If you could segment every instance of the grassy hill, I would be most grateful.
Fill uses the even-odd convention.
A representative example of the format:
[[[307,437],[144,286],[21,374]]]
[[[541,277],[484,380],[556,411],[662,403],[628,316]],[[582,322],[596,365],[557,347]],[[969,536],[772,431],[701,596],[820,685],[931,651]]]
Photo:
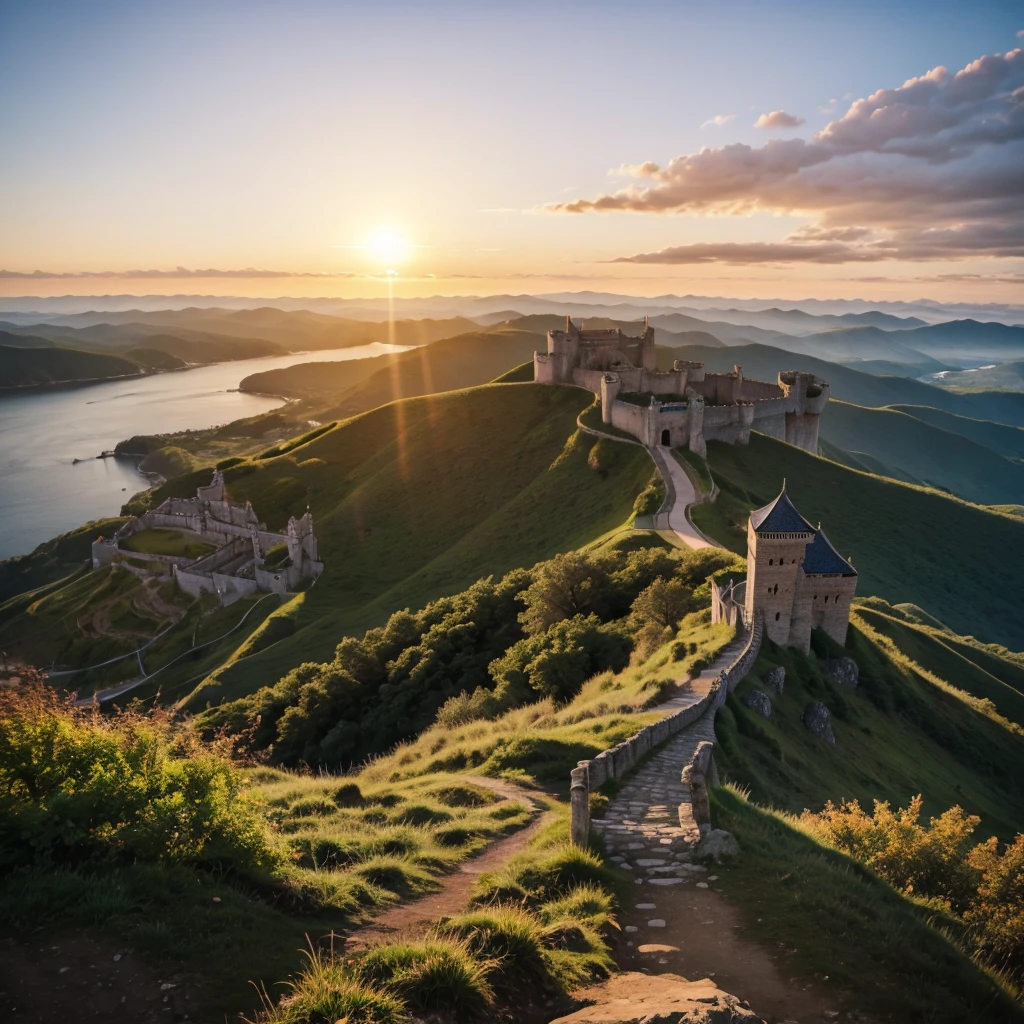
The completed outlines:
[[[1019,459],[1024,458],[1024,428],[1008,426],[1003,424],[956,415],[936,408],[908,405],[896,405],[891,408],[939,428],[970,439],[1009,458]]]
[[[816,374],[829,382],[833,397],[862,406],[912,405],[933,407],[959,416],[1024,427],[1024,395],[1003,391],[955,392],[909,378],[897,376],[877,376],[808,355],[798,355],[780,348],[762,345],[748,345],[729,348],[684,347],[674,351],[675,358],[693,359],[705,362],[708,372],[730,372],[734,363],[740,363],[748,378],[775,381],[780,370],[802,369]]]
[[[695,508],[693,516],[699,527],[737,552],[745,554],[746,512],[775,498],[785,477],[792,501],[809,521],[823,523],[840,553],[852,557],[859,574],[858,595],[878,595],[893,604],[909,602],[925,609],[959,633],[1024,651],[1024,620],[1019,613],[1018,582],[1024,572],[1024,520],[985,509],[934,491],[859,472],[756,433],[746,448],[715,442],[709,443],[709,464],[722,492],[715,504]]]
[[[597,442],[576,432],[576,416],[593,401],[583,390],[527,384],[498,384],[389,404],[341,423],[298,447],[283,445],[225,471],[233,500],[249,501],[273,530],[282,528],[290,515],[312,509],[325,570],[318,582],[260,625],[274,609],[267,601],[244,629],[162,673],[151,685],[177,700],[206,674],[217,673],[217,685],[236,695],[273,681],[303,661],[328,658],[343,635],[383,621],[392,611],[461,589],[479,577],[501,572],[586,544],[623,525],[654,470],[648,456],[637,447]],[[161,624],[152,599],[139,594],[139,585],[98,570],[76,579],[73,586],[22,594],[0,608],[0,641],[9,651],[33,643],[33,654],[59,637],[59,660],[70,665],[92,664],[137,646]],[[146,654],[149,673],[190,647],[194,620],[186,618]],[[170,494],[189,495],[210,476],[208,468],[170,481],[151,497],[154,504]],[[238,621],[245,607],[238,604],[220,614],[204,635],[215,640]],[[132,671],[130,663],[80,678],[80,686],[107,684]],[[94,613],[81,617],[86,608],[105,609],[97,624]]]
[[[358,360],[332,363],[308,363],[252,375],[241,382],[241,389],[305,399],[318,405],[317,418],[322,420],[344,418],[394,400],[475,386],[488,382],[532,357],[534,351],[545,347],[544,335],[508,326],[500,325],[489,330],[479,330],[434,342],[411,351]]]
[[[11,347],[0,343],[0,389],[36,386],[76,381],[111,379],[141,373],[141,367],[136,363],[118,356],[81,351],[58,347]]]
[[[950,423],[976,424],[975,434],[985,436],[984,424],[980,421],[967,420],[934,410],[926,410],[918,417],[896,408],[869,408],[833,400],[822,417],[820,431],[822,440],[857,455],[864,453],[888,468],[886,475],[942,489],[979,504],[1012,504],[1024,502],[1024,464],[1004,457],[983,444],[929,422],[929,413]],[[1015,432],[1024,441],[1024,430],[988,424],[992,431]]]

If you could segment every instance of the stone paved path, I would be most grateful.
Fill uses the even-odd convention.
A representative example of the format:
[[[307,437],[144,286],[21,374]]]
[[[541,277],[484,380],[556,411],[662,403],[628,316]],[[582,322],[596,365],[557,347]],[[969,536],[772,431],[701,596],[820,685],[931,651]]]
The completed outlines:
[[[607,808],[605,818],[592,820],[592,827],[603,835],[609,858],[620,867],[634,873],[638,880],[657,887],[681,884],[693,878],[703,870],[689,865],[690,851],[700,837],[689,809],[689,790],[681,781],[682,768],[691,760],[701,740],[714,741],[714,713],[712,709],[674,737],[625,783]],[[747,636],[744,631],[720,653],[715,661],[677,695],[655,709],[669,713],[691,706],[707,694],[715,678],[736,659],[745,645]]]

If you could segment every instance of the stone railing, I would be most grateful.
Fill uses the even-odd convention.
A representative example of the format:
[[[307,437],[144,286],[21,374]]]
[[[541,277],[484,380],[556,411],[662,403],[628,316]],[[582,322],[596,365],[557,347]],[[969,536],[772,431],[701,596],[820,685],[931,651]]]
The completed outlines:
[[[744,647],[734,661],[718,675],[705,695],[692,705],[645,727],[617,746],[603,751],[590,760],[580,761],[570,774],[571,836],[573,844],[584,846],[588,844],[590,827],[589,794],[610,779],[621,779],[650,751],[695,722],[708,712],[714,714],[749,671],[758,655],[763,635],[763,622],[759,615],[749,633]]]

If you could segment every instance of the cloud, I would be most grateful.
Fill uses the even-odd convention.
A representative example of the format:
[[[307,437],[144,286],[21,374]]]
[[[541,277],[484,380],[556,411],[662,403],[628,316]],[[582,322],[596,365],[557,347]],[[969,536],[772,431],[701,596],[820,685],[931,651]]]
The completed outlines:
[[[619,263],[664,264],[672,265],[693,264],[712,264],[743,265],[773,263],[817,263],[832,264],[852,262],[873,262],[891,258],[884,250],[855,249],[841,243],[750,242],[746,243],[698,243],[668,248],[660,251],[619,258],[610,262]]]
[[[755,128],[765,129],[798,127],[806,122],[803,118],[788,113],[782,110],[777,110],[766,114],[762,114],[754,124]]]
[[[736,115],[732,114],[724,115],[718,114],[702,123],[701,128],[704,128],[710,126],[723,126],[733,120]]]
[[[38,270],[27,272],[0,270],[0,279],[45,280],[107,278],[144,279],[223,278],[258,279],[269,278],[348,278],[362,276],[347,272],[302,272],[248,268],[240,269],[201,269],[191,270],[181,266],[172,270],[144,269],[93,271],[55,272]]]
[[[643,213],[745,215],[761,211],[808,216],[815,225],[777,245],[814,245],[828,240],[812,231],[863,230],[859,239],[850,236],[845,254],[850,262],[879,259],[945,259],[969,256],[1024,257],[1024,53],[1019,49],[978,59],[954,74],[940,66],[895,88],[881,90],[851,103],[847,111],[809,139],[773,139],[758,147],[738,143],[680,155],[664,166],[649,162],[632,166],[632,180],[622,189],[592,198],[558,202],[544,208],[556,212],[630,211]],[[807,258],[836,263],[843,251],[818,246]]]

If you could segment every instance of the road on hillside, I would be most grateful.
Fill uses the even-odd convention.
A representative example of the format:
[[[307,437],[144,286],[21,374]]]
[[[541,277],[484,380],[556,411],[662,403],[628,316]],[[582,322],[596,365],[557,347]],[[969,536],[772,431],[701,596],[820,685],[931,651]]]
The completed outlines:
[[[664,479],[671,482],[671,492],[675,498],[668,511],[660,514],[656,519],[660,526],[663,521],[666,528],[672,530],[689,548],[698,549],[718,546],[703,536],[692,524],[686,514],[686,508],[697,501],[696,491],[689,477],[672,453],[670,448],[662,446],[652,446],[650,450]]]

